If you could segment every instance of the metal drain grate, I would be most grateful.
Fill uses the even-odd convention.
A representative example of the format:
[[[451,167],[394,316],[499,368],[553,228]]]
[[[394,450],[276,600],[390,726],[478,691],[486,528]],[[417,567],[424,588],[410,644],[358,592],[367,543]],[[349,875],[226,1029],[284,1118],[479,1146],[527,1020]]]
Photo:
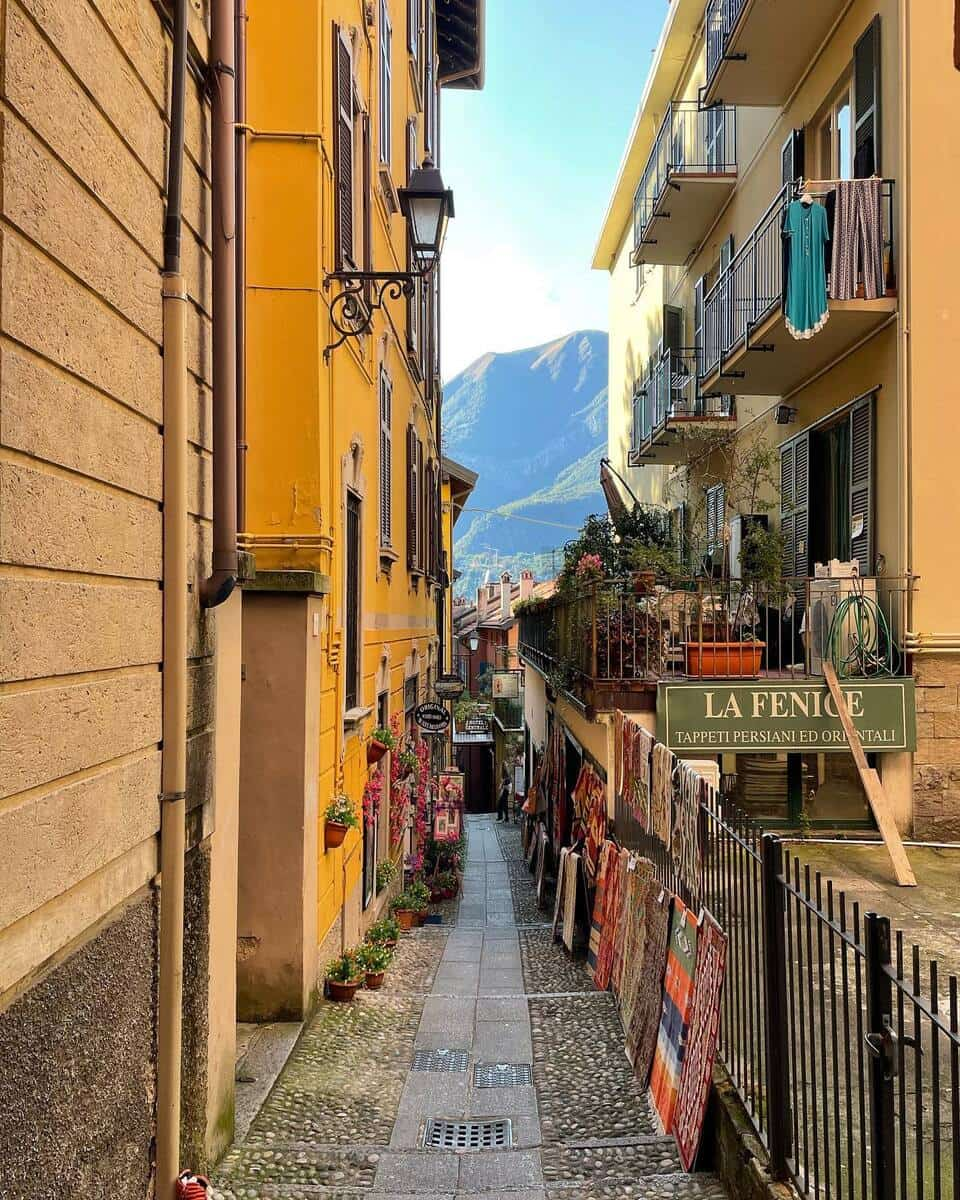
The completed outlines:
[[[533,1084],[532,1066],[528,1064],[488,1063],[476,1063],[474,1069],[474,1086],[483,1088],[525,1086]]]
[[[427,1121],[423,1143],[424,1147],[465,1151],[471,1150],[512,1148],[512,1122],[508,1119],[461,1121],[432,1118]]]
[[[420,1050],[416,1051],[412,1069],[416,1071],[433,1072],[462,1073],[467,1071],[469,1062],[469,1050],[441,1048],[433,1051]]]

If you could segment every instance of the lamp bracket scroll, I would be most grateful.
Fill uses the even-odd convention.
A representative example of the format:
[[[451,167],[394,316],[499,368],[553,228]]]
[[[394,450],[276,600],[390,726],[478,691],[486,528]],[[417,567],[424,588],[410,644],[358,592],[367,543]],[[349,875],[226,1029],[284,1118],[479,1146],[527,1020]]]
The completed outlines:
[[[338,338],[324,348],[324,358],[327,362],[331,354],[350,337],[360,337],[370,331],[375,311],[383,308],[386,301],[414,296],[416,280],[422,276],[415,272],[336,272],[327,276],[324,282],[325,291],[335,284],[340,288],[328,303],[331,321]]]

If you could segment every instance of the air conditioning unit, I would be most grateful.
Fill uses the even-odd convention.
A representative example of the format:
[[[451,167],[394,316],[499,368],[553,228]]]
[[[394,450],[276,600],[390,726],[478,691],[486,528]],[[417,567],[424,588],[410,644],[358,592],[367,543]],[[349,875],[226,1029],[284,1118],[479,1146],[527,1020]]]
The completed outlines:
[[[854,665],[853,674],[861,673],[855,667],[858,643],[857,609],[855,605],[847,605],[836,629],[834,627],[837,613],[843,601],[862,596],[876,604],[877,592],[875,579],[850,576],[835,578],[815,578],[810,581],[810,599],[803,626],[804,641],[807,651],[809,675],[823,676],[823,663],[833,655],[839,660]],[[831,633],[835,639],[831,647]]]

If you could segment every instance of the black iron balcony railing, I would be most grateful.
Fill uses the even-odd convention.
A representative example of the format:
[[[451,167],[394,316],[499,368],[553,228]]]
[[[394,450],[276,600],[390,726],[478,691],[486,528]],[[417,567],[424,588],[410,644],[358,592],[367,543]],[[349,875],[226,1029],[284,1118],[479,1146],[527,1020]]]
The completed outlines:
[[[722,174],[736,171],[736,113],[732,106],[718,105],[701,110],[697,101],[673,101],[668,109],[635,194],[634,211],[634,254],[641,250],[649,222],[657,213],[665,192],[673,176]]]
[[[730,353],[742,345],[748,345],[752,331],[781,307],[784,289],[784,263],[783,228],[788,206],[795,197],[795,185],[789,183],[783,187],[734,257],[704,298],[702,324],[696,335],[701,359],[701,378],[708,377],[716,372]],[[883,180],[882,191],[880,238],[885,277],[893,275],[894,184],[892,180]]]
[[[841,676],[909,675],[903,635],[910,625],[913,578],[784,579],[773,584],[691,577],[668,585],[655,585],[640,573],[634,579],[601,581],[572,595],[556,595],[521,617],[520,655],[544,674],[555,686],[579,695],[589,686],[643,687],[666,679],[768,676],[793,679],[821,675],[824,660],[834,661]]]
[[[709,0],[705,15],[706,67],[708,84],[712,79],[725,55],[727,43],[745,5],[747,0]]]
[[[734,415],[734,397],[724,395],[701,396],[698,386],[698,364],[697,353],[694,349],[667,350],[634,392],[633,403],[632,449],[636,453],[664,429],[668,421],[678,418],[727,418]]]
[[[499,698],[494,699],[493,704],[495,718],[505,732],[518,732],[524,729],[524,699],[521,691],[520,697],[515,699]]]

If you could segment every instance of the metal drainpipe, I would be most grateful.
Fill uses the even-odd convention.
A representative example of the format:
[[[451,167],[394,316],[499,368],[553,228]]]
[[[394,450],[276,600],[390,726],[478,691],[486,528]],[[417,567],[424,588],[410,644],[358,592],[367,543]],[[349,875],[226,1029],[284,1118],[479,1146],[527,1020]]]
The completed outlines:
[[[160,865],[161,885],[157,1088],[156,1195],[159,1200],[172,1200],[179,1168],[183,954],[187,696],[186,691],[187,628],[187,387],[186,342],[187,298],[181,267],[182,189],[184,141],[184,110],[187,60],[187,0],[176,0],[174,14],[170,131],[162,293],[163,341],[163,606],[161,825]]]
[[[201,604],[209,609],[223,603],[236,588],[238,568],[237,535],[237,297],[236,202],[235,39],[236,29],[234,0],[211,0],[212,153],[213,277],[213,571],[200,587]]]
[[[237,119],[236,152],[236,330],[237,345],[236,364],[237,460],[237,528],[241,531],[246,530],[246,481],[245,358],[246,332],[245,307],[246,279],[245,257],[247,140],[244,127],[246,123],[246,91],[247,29],[248,17],[245,0],[236,0],[236,115]]]

